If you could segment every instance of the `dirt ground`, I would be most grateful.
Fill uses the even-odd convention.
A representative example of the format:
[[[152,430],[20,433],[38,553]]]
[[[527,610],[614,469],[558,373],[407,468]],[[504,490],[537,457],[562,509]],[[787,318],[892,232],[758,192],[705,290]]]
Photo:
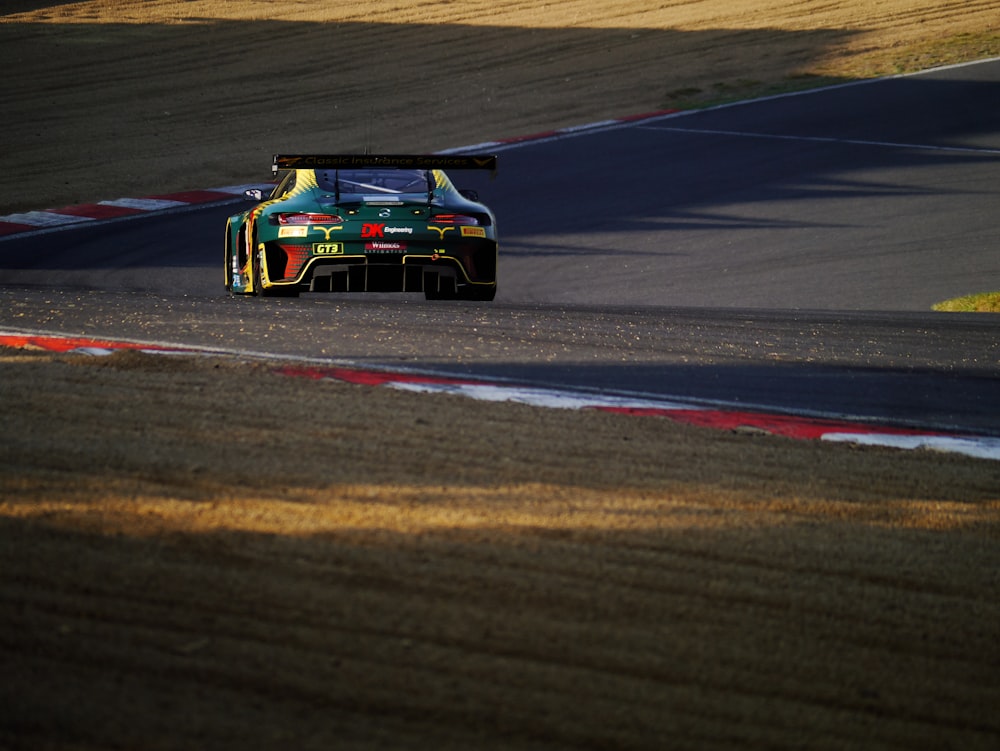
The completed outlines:
[[[289,378],[264,365],[126,353],[105,358],[7,351],[0,360],[5,409],[0,446],[0,587],[4,616],[0,624],[0,749],[379,748],[995,748],[999,738],[1000,464],[931,453],[859,449],[684,427],[660,419],[548,410]],[[237,405],[264,403],[269,409],[241,417]]]
[[[867,449],[683,427],[659,419],[533,408],[289,378],[260,363],[122,353],[105,358],[0,350],[0,749],[284,749],[997,748],[1000,740],[1000,463],[943,454]],[[0,80],[0,132],[6,157],[0,212],[219,185],[263,177],[276,150],[432,150],[669,106],[683,98],[713,98],[950,59],[996,55],[998,2],[803,2],[597,3],[376,1],[345,12],[315,2],[99,2],[60,4],[15,0],[0,18],[0,62],[19,73]],[[432,129],[411,115],[416,109],[442,115]]]

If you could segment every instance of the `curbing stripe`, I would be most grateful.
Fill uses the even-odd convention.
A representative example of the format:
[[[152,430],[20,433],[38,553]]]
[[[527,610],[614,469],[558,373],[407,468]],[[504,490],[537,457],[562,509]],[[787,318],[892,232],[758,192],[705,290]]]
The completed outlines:
[[[153,212],[171,208],[176,208],[187,204],[182,201],[148,197],[150,198],[125,198],[100,202],[104,205],[108,206],[128,208],[143,212]]]
[[[210,190],[196,190],[137,198],[123,198],[101,201],[95,204],[82,204],[63,208],[24,212],[0,217],[0,235],[5,237],[27,232],[80,226],[92,221],[131,218],[146,214],[204,204],[232,201],[246,189],[260,187],[260,183],[238,186],[231,186]]]
[[[348,365],[332,366],[286,365],[274,368],[276,374],[320,381],[333,380],[367,386],[382,386],[421,393],[447,393],[485,401],[518,403],[537,407],[581,410],[588,409],[635,416],[654,416],[685,424],[730,431],[771,434],[799,440],[821,440],[910,450],[928,449],[990,460],[1000,460],[1000,438],[865,424],[857,421],[816,418],[786,414],[746,411],[739,408],[702,407],[688,403],[681,399],[637,398],[581,392],[568,389],[523,386],[465,378],[400,371],[382,371]],[[243,352],[83,337],[68,337],[48,334],[0,331],[0,346],[92,355],[107,355],[120,350],[140,351],[151,354],[178,355],[251,356]],[[278,359],[260,353],[261,359]]]
[[[109,354],[116,350],[132,350],[156,352],[172,352],[179,353],[196,351],[180,347],[171,347],[141,343],[112,340],[103,340],[86,337],[69,337],[40,334],[30,334],[6,332],[0,332],[0,345],[18,349],[39,350],[61,353],[84,351],[94,353]]]
[[[338,380],[368,385],[382,385],[403,390],[430,393],[448,393],[486,401],[508,401],[539,407],[571,409],[588,409],[638,416],[656,416],[680,423],[729,431],[771,434],[799,440],[821,440],[910,450],[927,449],[960,454],[982,459],[1000,460],[1000,438],[955,434],[792,415],[748,412],[740,409],[703,408],[677,401],[648,399],[638,400],[622,397],[592,394],[560,389],[530,388],[504,384],[421,376],[405,373],[389,373],[337,368],[294,367],[278,369],[280,374],[322,380]]]
[[[13,220],[7,221],[7,217],[0,219],[0,236],[12,235],[31,231],[37,229],[35,226],[21,223]]]
[[[89,221],[89,217],[77,216],[66,213],[62,213],[55,211],[32,211],[24,213],[15,214],[0,218],[5,223],[26,225],[32,228],[42,228],[73,224]]]

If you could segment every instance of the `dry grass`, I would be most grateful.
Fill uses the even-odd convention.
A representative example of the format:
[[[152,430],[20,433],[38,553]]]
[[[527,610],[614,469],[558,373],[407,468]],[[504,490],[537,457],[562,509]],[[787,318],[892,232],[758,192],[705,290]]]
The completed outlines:
[[[1000,312],[1000,292],[992,292],[965,296],[942,302],[934,305],[932,309],[943,312]]]
[[[280,151],[433,151],[676,106],[689,106],[999,54],[998,2],[783,2],[759,0],[667,4],[570,2],[379,2],[356,5],[292,2],[121,2],[109,0],[62,4],[21,0],[0,17],[0,65],[19,74],[0,79],[0,99],[9,105],[0,127],[8,164],[0,178],[0,213],[267,179],[271,154]]]

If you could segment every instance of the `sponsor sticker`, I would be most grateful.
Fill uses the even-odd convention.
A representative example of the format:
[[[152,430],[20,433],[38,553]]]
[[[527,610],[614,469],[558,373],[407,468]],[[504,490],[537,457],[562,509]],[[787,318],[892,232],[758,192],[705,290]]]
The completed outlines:
[[[486,238],[486,232],[484,228],[476,226],[461,226],[461,235],[464,237],[473,237]]]
[[[372,253],[401,253],[406,251],[407,246],[405,243],[382,241],[373,241],[365,243],[365,251]]]
[[[284,226],[278,228],[278,237],[283,238],[306,237],[309,231],[309,226]]]
[[[313,243],[313,253],[317,255],[332,255],[343,254],[344,250],[344,247],[342,243],[335,243],[326,242],[322,243]]]
[[[367,238],[381,238],[387,235],[402,234],[413,234],[413,228],[405,226],[400,227],[386,226],[386,223],[363,223],[360,237]]]

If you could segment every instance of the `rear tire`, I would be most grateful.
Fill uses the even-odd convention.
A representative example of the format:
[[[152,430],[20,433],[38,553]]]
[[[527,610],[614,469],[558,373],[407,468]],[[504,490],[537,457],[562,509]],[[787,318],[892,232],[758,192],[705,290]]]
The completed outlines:
[[[252,263],[253,269],[253,280],[254,294],[259,297],[269,297],[273,296],[271,290],[264,289],[261,279],[261,273],[260,256],[258,253],[255,257]]]

